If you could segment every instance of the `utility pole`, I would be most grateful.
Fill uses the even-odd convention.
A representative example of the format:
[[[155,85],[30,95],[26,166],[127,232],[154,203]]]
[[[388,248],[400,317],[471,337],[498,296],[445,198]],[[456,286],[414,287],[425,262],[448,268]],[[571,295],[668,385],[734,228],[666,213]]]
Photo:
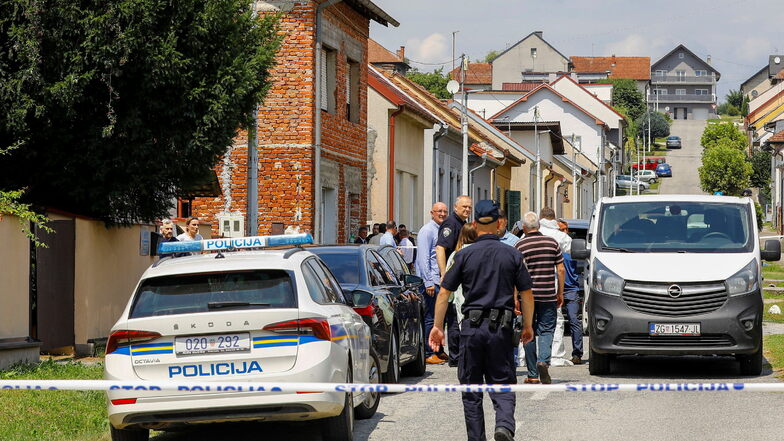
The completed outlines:
[[[540,135],[538,131],[538,106],[534,106],[534,121],[535,135],[536,157],[536,196],[535,201],[536,203],[534,211],[538,213],[542,209],[541,186],[542,179],[541,176],[541,167],[540,144]]]
[[[577,182],[577,164],[576,160],[577,154],[576,147],[574,143],[575,137],[574,132],[571,136],[571,145],[573,152],[573,163],[572,167],[573,171],[573,199],[572,203],[573,207],[572,214],[573,219],[578,219],[577,212],[578,193]]]
[[[456,34],[460,31],[453,31],[452,34],[452,72],[454,71],[455,67],[455,58],[456,60],[455,53],[455,48]]]
[[[469,195],[468,158],[468,124],[466,112],[467,112],[467,94],[464,85],[467,63],[465,53],[461,57],[461,75],[460,88],[462,95],[462,104],[461,123],[463,143],[462,156],[462,195]]]

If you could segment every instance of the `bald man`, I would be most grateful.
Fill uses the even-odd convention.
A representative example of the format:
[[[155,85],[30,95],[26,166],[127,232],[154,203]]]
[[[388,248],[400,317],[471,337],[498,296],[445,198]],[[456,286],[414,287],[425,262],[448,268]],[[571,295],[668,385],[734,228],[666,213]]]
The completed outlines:
[[[449,214],[447,205],[442,202],[436,202],[430,210],[431,220],[418,231],[417,240],[416,274],[424,280],[425,315],[424,320],[426,337],[434,325],[435,296],[439,290],[440,280],[440,272],[436,256],[436,245],[440,226]],[[426,356],[426,363],[431,364],[440,364],[445,361],[431,350],[430,346],[425,344]]]

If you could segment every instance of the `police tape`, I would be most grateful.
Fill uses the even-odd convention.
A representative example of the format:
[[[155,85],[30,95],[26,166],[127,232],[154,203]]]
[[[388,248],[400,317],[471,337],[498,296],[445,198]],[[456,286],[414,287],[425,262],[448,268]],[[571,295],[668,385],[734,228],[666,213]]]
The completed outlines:
[[[11,390],[57,390],[130,391],[140,392],[149,391],[206,392],[316,393],[331,392],[369,392],[392,393],[425,392],[630,392],[784,392],[784,383],[603,383],[523,384],[518,385],[486,384],[371,384],[347,383],[265,382],[192,382],[146,381],[82,380],[0,380],[0,391]]]

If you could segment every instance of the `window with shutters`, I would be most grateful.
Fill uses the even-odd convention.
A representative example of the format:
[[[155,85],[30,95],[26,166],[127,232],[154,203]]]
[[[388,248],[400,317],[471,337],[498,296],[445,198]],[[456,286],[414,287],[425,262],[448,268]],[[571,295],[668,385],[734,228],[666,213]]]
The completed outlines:
[[[336,89],[337,61],[337,53],[333,48],[323,47],[321,53],[320,86],[320,91],[321,109],[331,113],[336,113],[336,98],[335,93]]]
[[[346,79],[345,83],[346,91],[346,117],[350,122],[359,123],[359,86],[360,72],[359,63],[349,59],[346,66]]]

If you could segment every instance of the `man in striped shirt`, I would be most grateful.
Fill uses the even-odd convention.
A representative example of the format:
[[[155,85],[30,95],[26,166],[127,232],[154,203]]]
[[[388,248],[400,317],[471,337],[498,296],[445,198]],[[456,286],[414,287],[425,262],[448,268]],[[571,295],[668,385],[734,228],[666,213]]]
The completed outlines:
[[[524,215],[522,221],[525,235],[515,246],[522,254],[533,283],[534,311],[533,326],[537,339],[524,345],[528,377],[524,383],[538,383],[551,384],[549,369],[554,331],[556,326],[557,310],[563,305],[563,293],[565,272],[563,256],[558,242],[551,237],[546,236],[539,232],[540,225],[538,216],[533,212],[529,212]]]

